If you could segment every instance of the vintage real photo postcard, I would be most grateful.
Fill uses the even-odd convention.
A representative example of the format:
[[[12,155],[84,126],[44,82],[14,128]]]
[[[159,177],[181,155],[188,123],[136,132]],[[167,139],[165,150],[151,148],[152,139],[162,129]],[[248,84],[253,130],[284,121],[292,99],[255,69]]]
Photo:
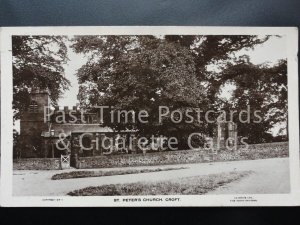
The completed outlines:
[[[153,27],[134,26],[130,27],[37,27],[1,28],[1,206],[255,206],[300,205],[298,78],[298,28],[276,27]]]

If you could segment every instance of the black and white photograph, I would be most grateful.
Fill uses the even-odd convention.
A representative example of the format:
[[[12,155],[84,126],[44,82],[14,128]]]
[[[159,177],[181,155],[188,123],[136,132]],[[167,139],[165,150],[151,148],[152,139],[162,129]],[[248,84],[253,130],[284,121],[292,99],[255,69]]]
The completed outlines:
[[[2,139],[1,166],[9,166],[10,170],[1,171],[1,179],[8,179],[8,184],[2,185],[2,193],[8,193],[6,204],[33,205],[128,206],[215,205],[296,205],[295,195],[299,197],[299,148],[298,121],[297,28],[223,28],[179,27],[89,28],[63,28],[18,29],[8,28],[2,31],[1,45],[6,47],[1,53],[2,134],[10,140]]]

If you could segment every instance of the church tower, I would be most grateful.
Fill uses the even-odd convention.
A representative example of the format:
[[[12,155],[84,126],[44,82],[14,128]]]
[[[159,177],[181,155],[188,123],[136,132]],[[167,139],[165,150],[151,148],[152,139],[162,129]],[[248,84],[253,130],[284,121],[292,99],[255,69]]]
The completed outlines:
[[[44,121],[44,107],[49,105],[50,101],[49,99],[49,95],[48,91],[36,89],[31,91],[30,96],[30,104],[26,111],[21,115],[20,124],[20,133],[21,137],[24,142],[24,148],[22,151],[22,157],[34,157],[38,156],[38,155],[41,150],[41,135],[42,131],[48,131],[48,123]]]

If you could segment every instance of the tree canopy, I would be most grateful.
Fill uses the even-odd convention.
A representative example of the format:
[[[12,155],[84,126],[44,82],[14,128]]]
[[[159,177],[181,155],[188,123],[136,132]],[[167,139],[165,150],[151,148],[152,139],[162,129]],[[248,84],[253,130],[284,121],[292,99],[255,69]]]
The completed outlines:
[[[64,71],[63,64],[67,62],[67,54],[66,37],[62,36],[12,36],[12,43],[13,65],[13,92],[14,96],[13,99],[14,119],[18,119],[23,111],[26,110],[29,104],[29,94],[30,90],[35,88],[44,89],[49,91],[51,102],[55,105],[60,96],[69,86],[69,81],[64,75]]]
[[[181,123],[175,124],[167,119],[161,124],[157,124],[157,107],[164,104],[172,109],[184,111],[190,108],[198,107],[204,110],[227,110],[231,109],[240,110],[245,109],[248,104],[253,108],[261,110],[263,119],[262,124],[238,124],[239,130],[249,138],[252,143],[263,141],[269,136],[268,130],[277,122],[286,121],[287,117],[287,77],[286,60],[284,59],[271,66],[267,64],[255,65],[251,63],[248,56],[235,56],[240,50],[252,48],[267,41],[270,37],[266,36],[262,37],[246,35],[239,35],[225,36],[221,35],[207,36],[201,35],[193,36],[170,35],[165,37],[149,36],[79,36],[74,38],[72,48],[78,53],[85,53],[90,59],[79,69],[77,74],[80,86],[78,97],[83,108],[95,105],[111,105],[117,109],[130,110],[147,110],[150,115],[148,124],[133,124],[142,134],[162,134],[168,136],[179,136],[182,140],[192,131],[212,133],[212,124]],[[232,98],[226,100],[219,95],[222,89],[228,82],[235,86]],[[109,124],[117,129],[124,129],[129,124]]]

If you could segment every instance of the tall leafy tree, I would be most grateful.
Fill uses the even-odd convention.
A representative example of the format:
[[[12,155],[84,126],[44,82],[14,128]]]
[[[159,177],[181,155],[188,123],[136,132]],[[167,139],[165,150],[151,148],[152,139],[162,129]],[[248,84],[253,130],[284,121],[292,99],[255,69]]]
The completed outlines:
[[[180,140],[184,139],[186,144],[187,134],[204,128],[198,124],[188,124],[183,122],[176,125],[167,117],[161,124],[158,117],[159,106],[166,106],[173,110],[178,110],[183,113],[188,109],[195,108],[201,103],[207,101],[204,92],[204,88],[200,83],[196,76],[196,70],[193,56],[189,50],[179,44],[165,42],[165,40],[151,36],[109,36],[105,37],[81,37],[75,39],[74,49],[78,52],[90,52],[90,60],[77,73],[80,85],[79,98],[81,102],[81,106],[105,105],[114,107],[114,110],[123,110],[139,112],[145,109],[149,115],[147,119],[148,123],[142,123],[138,120],[132,123],[126,123],[126,121],[121,121],[121,123],[109,123],[110,119],[104,121],[108,121],[108,125],[118,130],[127,129],[137,129],[142,136],[157,135],[175,136]]]
[[[282,122],[287,124],[287,60],[283,59],[271,66],[266,64],[258,65],[251,64],[248,56],[244,55],[237,58],[235,53],[245,49],[252,49],[257,45],[264,43],[271,37],[269,36],[262,37],[247,35],[235,35],[225,36],[221,35],[217,36],[166,36],[167,40],[178,43],[188,48],[194,53],[196,64],[198,78],[207,85],[207,94],[210,104],[210,109],[230,111],[235,110],[239,112],[246,109],[250,105],[252,113],[251,123],[241,123],[235,115],[235,121],[238,125],[238,134],[248,138],[249,142],[254,143],[267,142],[272,140],[272,135],[268,132],[274,125]],[[236,86],[231,99],[224,101],[219,95],[223,87],[229,83]],[[261,110],[262,121],[259,123],[253,123],[253,110]],[[213,124],[209,124],[211,133]]]
[[[274,125],[287,122],[288,111],[287,106],[287,60],[280,60],[278,63],[272,66],[266,65],[255,65],[247,61],[241,61],[238,63],[233,65],[229,65],[227,69],[223,71],[222,82],[220,82],[215,87],[229,83],[235,86],[232,97],[224,102],[221,99],[217,100],[219,109],[227,110],[227,112],[235,110],[238,112],[245,110],[249,107],[250,111],[250,116],[244,113],[240,120],[237,113],[233,118],[238,125],[238,134],[244,137],[247,137],[249,143],[259,143],[272,141],[272,135],[268,132]],[[261,118],[260,120],[254,113],[256,111]],[[247,115],[251,118],[247,122]]]
[[[23,111],[26,110],[29,104],[29,95],[30,89],[38,88],[41,89],[47,89],[49,92],[51,101],[55,105],[62,92],[67,89],[69,85],[69,81],[64,75],[64,71],[63,64],[67,62],[67,48],[65,42],[67,39],[63,36],[12,36],[12,43],[13,65],[13,99],[14,119],[18,119]]]
[[[76,52],[87,54],[90,58],[86,64],[80,68],[77,74],[80,85],[79,96],[82,108],[93,105],[111,105],[118,109],[133,109],[137,110],[146,109],[153,117],[149,119],[149,124],[137,124],[138,131],[145,134],[163,134],[167,136],[179,136],[184,139],[189,134],[194,131],[212,134],[214,124],[180,123],[176,124],[168,119],[164,120],[162,124],[157,124],[156,114],[158,105],[167,105],[171,110],[178,109],[184,112],[190,108],[199,107],[204,111],[225,109],[231,107],[242,110],[246,104],[250,103],[256,107],[265,107],[265,124],[260,124],[268,130],[273,122],[269,113],[274,107],[284,121],[286,110],[286,62],[283,61],[272,67],[263,65],[258,66],[250,63],[248,56],[236,57],[235,53],[245,49],[253,48],[257,45],[269,40],[269,36],[261,37],[245,35],[220,36],[193,36],[170,35],[165,37],[143,36],[87,36],[75,37],[73,47]],[[232,82],[237,87],[234,94],[236,100],[234,105],[230,105],[230,102],[223,102],[219,95],[222,88],[228,82]],[[257,130],[257,126],[250,131],[251,135],[268,132],[265,130]],[[125,128],[125,124],[110,124],[118,129]],[[257,98],[253,97],[259,95],[259,91],[264,92]],[[273,101],[276,95],[279,100]],[[273,118],[278,118],[273,112]]]

